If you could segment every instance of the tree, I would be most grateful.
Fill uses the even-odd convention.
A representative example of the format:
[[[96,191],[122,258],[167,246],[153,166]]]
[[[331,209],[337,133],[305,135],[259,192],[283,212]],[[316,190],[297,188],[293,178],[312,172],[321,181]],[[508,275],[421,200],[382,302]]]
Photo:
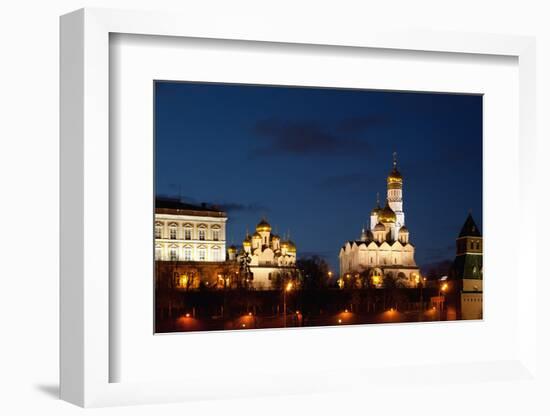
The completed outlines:
[[[303,289],[305,290],[318,289],[327,287],[328,283],[328,279],[329,265],[322,257],[315,255],[310,257],[302,258],[297,261],[297,267],[301,274],[303,281]]]

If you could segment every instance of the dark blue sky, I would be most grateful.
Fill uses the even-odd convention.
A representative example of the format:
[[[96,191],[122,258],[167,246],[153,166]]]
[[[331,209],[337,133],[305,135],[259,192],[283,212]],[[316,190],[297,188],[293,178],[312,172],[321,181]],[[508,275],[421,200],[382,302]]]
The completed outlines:
[[[181,196],[184,201],[214,203],[224,206],[228,213],[228,243],[240,244],[247,228],[252,231],[264,215],[279,234],[289,232],[298,249],[298,255],[318,254],[325,257],[336,271],[338,251],[345,241],[358,238],[363,224],[367,225],[378,191],[385,200],[386,178],[391,169],[393,151],[398,153],[398,167],[404,177],[404,201],[405,221],[416,249],[416,261],[421,266],[454,258],[454,241],[470,209],[481,228],[482,198],[482,96],[331,89],[165,82],[155,82],[156,195]]]

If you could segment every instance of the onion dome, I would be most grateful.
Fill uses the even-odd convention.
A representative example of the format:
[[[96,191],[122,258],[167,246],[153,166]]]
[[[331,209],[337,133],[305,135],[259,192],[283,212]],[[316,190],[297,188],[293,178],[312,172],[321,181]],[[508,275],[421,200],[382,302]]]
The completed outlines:
[[[264,219],[262,219],[257,225],[256,227],[256,231],[259,232],[269,232],[273,229],[272,228],[268,222]]]
[[[274,234],[271,236],[272,241],[273,240],[280,240],[280,237],[278,235]]]
[[[228,247],[228,252],[231,253],[235,253],[237,252],[237,248],[233,245],[232,245]]]
[[[255,232],[252,236],[252,238],[260,238],[261,240],[261,235],[257,232]]]
[[[288,245],[288,251],[291,252],[296,253],[296,245],[290,240],[289,239],[287,243]]]
[[[382,209],[378,215],[378,218],[380,222],[385,223],[395,223],[396,221],[396,215],[394,211],[390,208],[388,202],[386,202],[386,206]]]
[[[400,188],[402,185],[403,178],[401,174],[397,169],[397,159],[396,154],[394,151],[393,158],[394,156],[393,163],[393,168],[387,178],[387,183],[390,189],[395,188]]]
[[[402,226],[399,231],[399,234],[408,234],[409,232],[407,228],[408,227]]]
[[[379,214],[381,210],[379,197],[379,193],[377,193],[377,197],[376,204],[375,208],[371,211],[371,215],[379,215]]]
[[[385,231],[385,226],[381,223],[380,222],[374,227],[374,231]]]
[[[247,237],[244,239],[243,244],[244,247],[250,247],[251,245],[251,238],[248,234]]]

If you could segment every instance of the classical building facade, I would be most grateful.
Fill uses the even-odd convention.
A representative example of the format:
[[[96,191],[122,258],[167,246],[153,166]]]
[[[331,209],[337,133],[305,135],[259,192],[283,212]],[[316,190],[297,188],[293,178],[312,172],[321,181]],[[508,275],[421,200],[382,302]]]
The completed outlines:
[[[451,282],[457,286],[459,317],[462,319],[482,319],[483,303],[483,239],[481,233],[474,220],[471,214],[469,214],[456,240],[456,256],[450,271],[449,276]]]
[[[370,214],[370,225],[368,229],[363,228],[359,239],[347,241],[340,250],[339,255],[340,275],[342,279],[351,274],[363,273],[367,271],[373,284],[378,287],[382,287],[386,278],[392,278],[399,286],[412,287],[418,284],[420,277],[420,272],[414,259],[415,249],[410,240],[410,234],[405,224],[405,214],[403,210],[403,177],[397,168],[397,160],[394,153],[393,168],[387,178],[387,188],[386,201],[383,208],[377,199],[377,204]]]
[[[229,260],[235,260],[241,265],[245,259],[251,273],[251,284],[254,289],[262,290],[274,289],[279,285],[282,279],[294,279],[296,276],[296,267],[297,249],[295,244],[289,239],[282,239],[277,235],[273,233],[271,225],[264,219],[258,223],[254,235],[247,234],[243,242],[240,250],[233,246],[228,249]]]
[[[164,261],[222,262],[226,260],[226,225],[227,217],[226,213],[219,209],[205,205],[194,205],[171,199],[157,199],[155,209],[155,224],[154,228],[155,238],[155,260]]]

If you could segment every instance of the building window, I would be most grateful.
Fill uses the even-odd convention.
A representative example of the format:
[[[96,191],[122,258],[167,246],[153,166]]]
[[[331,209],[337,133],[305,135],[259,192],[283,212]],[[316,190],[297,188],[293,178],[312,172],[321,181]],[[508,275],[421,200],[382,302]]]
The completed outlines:
[[[212,239],[215,241],[219,241],[219,230],[213,230],[212,233]]]
[[[155,249],[155,260],[160,260],[162,255],[162,250],[161,246],[156,246]]]
[[[200,240],[205,240],[205,230],[203,229],[199,229],[198,233],[199,239]]]
[[[160,224],[156,224],[155,227],[155,238],[158,239],[162,238],[162,228]]]
[[[170,260],[173,261],[177,261],[178,259],[177,252],[177,248],[173,247],[171,248],[170,249]]]
[[[187,240],[191,240],[192,238],[192,231],[190,227],[188,227],[184,229],[184,239]]]
[[[212,249],[212,255],[213,261],[220,261],[220,249],[217,247],[216,247]]]
[[[204,249],[199,249],[198,253],[199,259],[199,261],[205,261],[206,259],[206,250]]]
[[[192,252],[191,248],[187,247],[185,248],[184,249],[184,260],[187,261],[191,261],[192,257]]]
[[[174,225],[170,227],[170,239],[177,239],[177,227]]]

